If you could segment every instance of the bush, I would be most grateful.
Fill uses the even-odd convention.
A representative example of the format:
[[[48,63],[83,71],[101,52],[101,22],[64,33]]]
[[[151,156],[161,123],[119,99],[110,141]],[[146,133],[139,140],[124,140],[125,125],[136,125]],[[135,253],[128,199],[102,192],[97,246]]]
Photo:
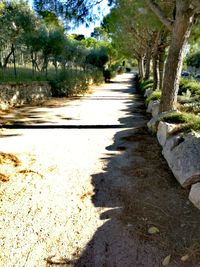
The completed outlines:
[[[199,68],[200,66],[200,53],[199,51],[189,56],[186,60],[187,65],[190,66],[197,68]]]
[[[82,71],[68,70],[64,70],[66,71],[61,72],[55,80],[51,80],[50,82],[52,89],[52,95],[55,97],[65,97],[82,94],[86,92],[89,86],[91,79],[94,84],[99,84],[103,82],[104,81],[103,74],[101,71],[95,70],[90,70],[86,72]]]
[[[151,79],[147,80],[144,80],[139,82],[139,87],[140,91],[144,94],[144,93],[147,89],[151,88],[153,84],[153,80]]]
[[[103,83],[104,81],[104,76],[102,71],[98,70],[91,70],[88,75],[90,79],[92,79],[94,84],[97,84],[98,85]]]
[[[196,95],[194,94],[200,95],[200,83],[195,81],[185,80],[186,79],[181,79],[179,86],[179,90],[178,94],[181,95],[185,94],[188,90],[190,91],[192,95]]]
[[[148,105],[150,101],[152,101],[159,100],[161,97],[161,91],[153,91],[151,95],[145,100],[145,104]]]
[[[116,72],[111,69],[107,69],[103,71],[103,75],[104,75],[105,82],[109,82],[110,80],[116,76]]]
[[[165,116],[160,119],[162,121],[170,123],[180,124],[180,125],[175,131],[178,132],[182,131],[184,132],[188,132],[192,130],[196,131],[200,131],[200,117],[191,113],[183,113],[177,112]],[[174,133],[176,132],[172,132]]]

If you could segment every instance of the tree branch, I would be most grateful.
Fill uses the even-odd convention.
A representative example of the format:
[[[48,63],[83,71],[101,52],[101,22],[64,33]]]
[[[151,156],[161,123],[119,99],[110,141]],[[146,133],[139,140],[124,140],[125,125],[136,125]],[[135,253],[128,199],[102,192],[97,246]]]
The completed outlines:
[[[151,9],[163,24],[171,31],[172,31],[173,25],[173,21],[166,17],[165,15],[158,4],[156,4],[154,0],[147,0],[147,3]]]

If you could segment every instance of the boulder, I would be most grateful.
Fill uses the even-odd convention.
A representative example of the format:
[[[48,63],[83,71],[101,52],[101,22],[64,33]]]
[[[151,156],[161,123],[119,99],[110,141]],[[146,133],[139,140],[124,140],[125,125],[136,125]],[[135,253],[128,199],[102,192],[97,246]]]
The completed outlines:
[[[160,121],[158,125],[157,133],[157,137],[158,141],[162,147],[165,145],[167,139],[170,135],[171,132],[176,128],[176,124],[172,124],[161,121]]]
[[[194,205],[195,206],[199,209],[200,209],[200,183],[195,183],[197,184],[193,184],[191,187],[190,193],[189,195],[189,199]]]
[[[146,90],[144,96],[145,97],[147,98],[148,97],[152,94],[153,90],[154,89],[150,88]]]
[[[149,113],[151,113],[153,117],[157,116],[159,112],[160,101],[158,100],[153,100],[155,101],[150,101],[147,108],[146,112]]]
[[[150,101],[147,108],[146,112],[149,113],[153,112],[152,111],[152,109],[153,103],[154,101]]]
[[[152,118],[147,124],[149,131],[153,133],[154,134],[158,133],[157,132],[158,125],[160,121],[160,119],[167,115],[171,114],[175,112],[178,112],[176,111],[171,111],[167,112],[164,112],[160,113]]]
[[[187,187],[197,182],[200,182],[200,135],[194,132],[186,135],[180,135],[173,137],[166,141],[165,145],[163,149],[163,154],[168,163],[168,164],[174,175],[178,181],[183,187]]]
[[[159,114],[160,102],[158,99],[157,101],[153,101],[151,113],[152,113],[152,117],[155,117]]]

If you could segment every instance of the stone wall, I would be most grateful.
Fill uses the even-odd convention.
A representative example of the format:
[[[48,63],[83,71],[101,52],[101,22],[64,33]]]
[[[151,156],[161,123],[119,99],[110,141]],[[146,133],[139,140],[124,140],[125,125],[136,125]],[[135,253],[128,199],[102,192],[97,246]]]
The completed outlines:
[[[158,135],[157,136],[158,141],[162,147],[162,153],[175,177],[182,187],[190,189],[189,199],[199,210],[200,208],[200,148],[200,134],[196,132],[192,131],[188,133],[181,132],[177,133],[173,133],[174,130],[179,127],[178,124],[174,124],[160,121],[161,118],[168,114],[175,112],[175,111],[160,113],[158,111],[159,101],[151,101],[148,106],[147,112],[151,113],[152,117],[147,125],[151,133]]]
[[[4,110],[10,108],[8,107],[19,106],[25,104],[38,104],[46,100],[52,96],[51,89],[51,87],[48,82],[31,82],[27,83],[23,82],[24,83],[10,83],[0,84],[0,109]]]

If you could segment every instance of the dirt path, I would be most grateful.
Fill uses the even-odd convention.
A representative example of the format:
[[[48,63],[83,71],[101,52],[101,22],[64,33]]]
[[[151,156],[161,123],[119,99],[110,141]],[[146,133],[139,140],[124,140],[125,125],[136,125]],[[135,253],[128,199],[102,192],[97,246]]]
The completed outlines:
[[[95,267],[152,267],[162,266],[162,261],[167,255],[171,255],[170,266],[198,266],[199,246],[200,231],[199,226],[200,217],[197,210],[187,201],[187,192],[181,190],[161,156],[161,151],[155,139],[148,134],[145,126],[147,120],[144,110],[142,99],[135,94],[131,73],[118,76],[114,82],[98,88],[93,94],[73,101],[63,100],[49,101],[44,107],[28,107],[15,110],[3,118],[4,123],[15,124],[20,129],[4,129],[1,134],[0,141],[1,154],[0,163],[1,186],[0,197],[0,228],[1,244],[0,267],[30,267],[59,266]],[[160,232],[152,235],[147,232],[151,226],[157,227]],[[185,255],[189,256],[186,261],[179,260]]]

